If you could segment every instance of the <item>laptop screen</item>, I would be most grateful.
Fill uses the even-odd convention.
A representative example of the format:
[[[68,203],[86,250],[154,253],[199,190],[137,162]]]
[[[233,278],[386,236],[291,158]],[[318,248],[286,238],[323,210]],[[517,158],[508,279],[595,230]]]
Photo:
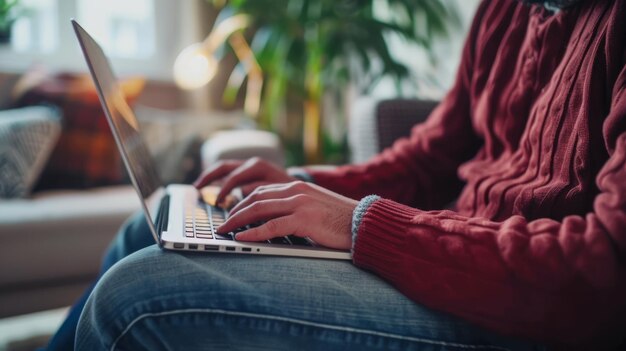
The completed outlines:
[[[149,222],[152,223],[153,234],[158,235],[155,230],[158,207],[157,202],[162,194],[163,187],[152,158],[140,134],[138,122],[132,110],[129,106],[121,89],[114,75],[110,65],[102,49],[95,41],[76,21],[71,21],[74,28],[98,92],[101,103],[106,115],[121,154],[132,181],[143,201],[143,205]]]

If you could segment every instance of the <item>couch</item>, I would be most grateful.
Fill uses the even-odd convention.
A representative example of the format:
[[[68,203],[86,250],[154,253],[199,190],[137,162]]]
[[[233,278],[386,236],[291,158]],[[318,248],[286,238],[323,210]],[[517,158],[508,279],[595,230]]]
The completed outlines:
[[[86,190],[61,190],[41,192],[28,199],[18,199],[0,202],[0,266],[2,270],[0,277],[0,317],[22,314],[68,305],[87,287],[97,273],[102,252],[124,220],[140,207],[134,189],[129,186],[113,186]]]
[[[70,305],[90,283],[97,274],[103,252],[123,222],[140,207],[135,190],[129,185],[117,185],[80,190],[76,189],[40,191],[22,198],[0,199],[0,318],[28,313]],[[167,182],[188,182],[196,177],[200,168],[200,145],[215,131],[233,128],[243,123],[241,116],[235,113],[213,114],[209,116],[190,113],[165,111],[140,106],[135,109],[149,148],[158,161],[162,178]],[[189,161],[197,158],[197,162]]]

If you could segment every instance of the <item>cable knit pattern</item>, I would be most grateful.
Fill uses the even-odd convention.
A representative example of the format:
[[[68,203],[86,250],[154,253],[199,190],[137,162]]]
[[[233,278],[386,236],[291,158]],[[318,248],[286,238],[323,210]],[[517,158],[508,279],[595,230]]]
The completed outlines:
[[[360,224],[353,257],[354,264],[379,274],[416,302],[448,312],[498,332],[566,345],[608,340],[606,335],[626,335],[626,19],[626,0],[587,0],[554,15],[540,6],[526,6],[511,0],[491,0],[481,3],[468,37],[455,85],[425,123],[414,127],[410,138],[402,139],[368,163],[341,167],[333,171],[309,171],[317,184],[356,199],[372,193],[384,197],[370,205]],[[457,196],[457,205],[453,211],[437,210]]]

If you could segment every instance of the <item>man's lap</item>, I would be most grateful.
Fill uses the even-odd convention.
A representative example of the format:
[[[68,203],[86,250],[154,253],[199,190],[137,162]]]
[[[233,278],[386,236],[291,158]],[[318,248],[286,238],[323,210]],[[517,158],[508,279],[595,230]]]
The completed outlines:
[[[153,245],[137,252],[119,262],[105,274],[90,297],[81,317],[76,339],[78,349],[110,349],[114,345],[123,349],[211,349],[219,347],[234,349],[347,349],[350,344],[356,349],[488,349],[487,345],[499,345],[500,349],[528,349],[527,345],[506,339],[473,327],[455,318],[425,308],[409,300],[382,280],[344,261],[238,255],[181,253],[162,251]]]

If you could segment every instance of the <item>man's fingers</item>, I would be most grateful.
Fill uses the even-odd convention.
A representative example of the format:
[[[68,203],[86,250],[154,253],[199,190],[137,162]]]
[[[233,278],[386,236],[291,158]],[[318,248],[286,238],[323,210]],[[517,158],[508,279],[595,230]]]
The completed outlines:
[[[240,185],[239,188],[241,188],[241,191],[244,198],[248,196],[256,189],[261,186],[264,186],[269,184],[271,184],[266,181],[256,181],[249,183]]]
[[[265,241],[277,237],[281,237],[293,234],[296,230],[295,222],[292,216],[285,216],[283,217],[275,218],[257,227],[246,230],[236,234],[236,240],[241,241]]]
[[[258,201],[242,209],[235,214],[230,216],[222,225],[217,228],[217,233],[227,233],[250,224],[262,221],[266,221],[292,213],[293,209],[293,199],[290,198],[286,199],[270,200]]]
[[[217,198],[218,203],[224,200],[225,196],[229,194],[232,190],[234,188],[244,184],[253,182],[263,178],[264,174],[261,163],[256,159],[250,159],[232,171],[225,179],[220,192]]]
[[[281,199],[289,197],[292,194],[287,190],[288,188],[286,184],[269,184],[271,185],[266,185],[256,188],[252,193],[245,197],[235,206],[229,211],[231,216],[235,214],[242,209],[245,208],[258,201],[264,200],[277,199]]]
[[[198,189],[208,184],[225,176],[234,170],[241,165],[244,161],[238,161],[235,160],[231,161],[220,161],[216,163],[203,172],[193,184]]]
[[[290,183],[284,183],[265,185],[257,188],[249,195],[231,209],[231,215],[233,215],[242,209],[256,202],[256,201],[294,197],[294,205],[300,204],[300,201],[305,200],[306,196],[304,196],[310,189],[310,185],[300,181],[295,181]]]

